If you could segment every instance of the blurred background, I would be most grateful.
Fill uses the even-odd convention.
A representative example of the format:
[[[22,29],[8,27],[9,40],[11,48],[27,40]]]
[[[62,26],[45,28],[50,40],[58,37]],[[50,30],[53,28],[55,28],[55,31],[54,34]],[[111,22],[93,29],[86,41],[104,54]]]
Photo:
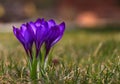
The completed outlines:
[[[65,21],[66,22],[68,27],[66,28],[103,28],[103,26],[110,25],[117,25],[117,30],[120,23],[120,0],[0,0],[0,31],[10,31],[12,25],[17,25],[17,26],[24,22],[32,20],[33,21],[39,17],[40,18],[44,18],[47,20],[52,18],[56,20],[57,20],[57,22]],[[114,28],[116,28],[115,26]]]

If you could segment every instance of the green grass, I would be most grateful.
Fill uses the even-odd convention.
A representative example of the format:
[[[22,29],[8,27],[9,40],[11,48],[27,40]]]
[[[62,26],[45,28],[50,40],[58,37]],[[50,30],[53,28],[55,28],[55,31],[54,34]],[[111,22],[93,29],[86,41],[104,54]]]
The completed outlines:
[[[66,31],[65,34],[62,39],[54,48],[54,50],[52,54],[52,58],[47,69],[45,78],[40,78],[38,81],[43,84],[120,84],[120,32],[105,32],[77,30],[73,30],[71,31]],[[32,83],[29,76],[29,72],[26,63],[26,58],[25,60],[26,55],[24,50],[22,46],[13,35],[12,33],[0,33],[0,84],[9,84],[7,83],[14,84],[21,84]]]

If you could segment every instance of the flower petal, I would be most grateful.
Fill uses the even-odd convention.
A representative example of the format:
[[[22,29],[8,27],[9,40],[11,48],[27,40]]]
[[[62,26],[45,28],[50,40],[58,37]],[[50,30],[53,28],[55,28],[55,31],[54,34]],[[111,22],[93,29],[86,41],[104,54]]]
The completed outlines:
[[[36,25],[33,23],[35,22],[31,22],[27,23],[30,25],[28,25],[33,31],[35,35],[36,33],[37,28]]]
[[[48,21],[49,28],[50,28],[56,25],[55,21],[52,19]]]
[[[25,41],[19,29],[14,27],[13,25],[13,30],[14,34],[20,42],[24,45],[24,41]]]
[[[57,43],[60,39],[61,35],[60,32],[60,28],[58,26],[54,26],[52,29],[54,30],[52,30],[53,34],[51,36],[51,47]]]
[[[63,21],[59,26],[61,34],[62,33],[64,33],[65,27],[65,23]]]
[[[39,51],[42,45],[45,41],[47,38],[48,28],[44,26],[39,26],[41,27],[37,27],[36,36],[36,43],[35,41],[36,45],[37,51]]]
[[[46,47],[46,52],[45,59],[48,54],[52,46],[53,46],[62,38],[65,28],[65,23],[63,22],[59,25],[55,25],[55,23],[52,27],[50,23],[50,22],[53,23],[54,23],[53,20],[52,20],[48,22],[49,24],[50,29],[49,30],[48,36],[49,36],[45,43]],[[50,28],[50,26],[51,26],[51,27]]]

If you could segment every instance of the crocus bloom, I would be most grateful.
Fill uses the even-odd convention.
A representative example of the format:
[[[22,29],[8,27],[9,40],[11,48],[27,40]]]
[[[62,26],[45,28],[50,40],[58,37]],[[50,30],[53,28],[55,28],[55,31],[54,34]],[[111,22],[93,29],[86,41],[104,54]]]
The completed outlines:
[[[46,52],[46,57],[44,58],[46,58],[52,46],[53,46],[62,38],[65,28],[65,24],[63,21],[61,24],[57,25],[54,20],[49,20],[48,22],[49,28],[48,37],[46,41],[45,40]]]
[[[48,28],[48,24],[45,20],[44,22],[44,19],[38,19],[34,22],[30,22],[29,25],[29,26],[33,32],[31,33],[33,34],[36,47],[36,57],[38,57],[40,50],[40,49],[42,45],[45,41],[47,38],[49,29]]]
[[[29,55],[31,58],[32,60],[32,47],[33,41],[33,37],[30,31],[30,29],[27,24],[21,24],[23,25],[19,28],[21,29],[19,29],[15,27],[13,27],[13,30],[14,34],[17,38],[22,44],[25,49],[25,50],[28,56]]]
[[[32,22],[32,21],[25,24],[22,24],[20,28],[13,27],[13,30],[14,34],[19,41],[20,41],[24,48],[27,54],[30,58],[27,59],[30,59],[30,62],[28,62],[29,67],[30,71],[30,76],[32,80],[35,80],[36,78],[40,78],[39,77],[40,72],[42,77],[44,73],[43,73],[47,65],[47,58],[46,60],[48,53],[49,55],[50,50],[52,47],[53,46],[62,38],[65,28],[65,23],[63,22],[60,24],[55,24],[57,23],[53,20],[46,21],[43,19],[38,19],[34,22]],[[42,52],[45,52],[45,54],[41,54],[41,47],[45,47],[45,51]],[[32,50],[34,49],[33,46],[33,42],[35,45],[35,51],[36,49],[35,55]],[[44,44],[45,44],[45,46],[41,46]],[[38,59],[38,55],[39,57],[41,59]]]
[[[18,40],[21,42],[25,49],[27,54],[32,58],[30,59],[34,58],[32,56],[32,47],[33,43],[35,43],[36,49],[36,57],[38,57],[40,52],[41,46],[45,43],[46,52],[45,57],[45,59],[48,54],[52,46],[53,46],[62,38],[65,28],[65,23],[63,22],[60,24],[55,24],[57,23],[53,20],[52,19],[48,21],[46,21],[43,19],[38,19],[34,22],[31,22],[33,21],[26,23],[28,24],[24,24],[19,28],[21,29],[19,29],[15,27],[13,27],[13,31]]]

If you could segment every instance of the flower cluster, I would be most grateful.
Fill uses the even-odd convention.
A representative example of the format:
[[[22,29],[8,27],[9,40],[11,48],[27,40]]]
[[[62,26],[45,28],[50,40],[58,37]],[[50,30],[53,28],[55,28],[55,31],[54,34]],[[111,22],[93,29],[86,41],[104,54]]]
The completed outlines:
[[[32,61],[33,57],[33,55],[32,57],[33,53],[32,49],[34,42],[35,44],[36,52],[35,57],[36,55],[36,59],[38,57],[41,51],[41,47],[44,43],[45,45],[45,59],[47,55],[48,55],[51,48],[53,46],[62,38],[65,28],[65,23],[63,22],[59,24],[55,24],[57,23],[53,20],[52,19],[48,21],[43,20],[45,19],[40,19],[40,18],[38,19],[34,22],[30,21],[32,22],[27,22],[26,24],[22,24],[20,28],[17,28],[13,26],[13,30],[14,34],[17,38],[22,44],[27,54],[30,58]]]

